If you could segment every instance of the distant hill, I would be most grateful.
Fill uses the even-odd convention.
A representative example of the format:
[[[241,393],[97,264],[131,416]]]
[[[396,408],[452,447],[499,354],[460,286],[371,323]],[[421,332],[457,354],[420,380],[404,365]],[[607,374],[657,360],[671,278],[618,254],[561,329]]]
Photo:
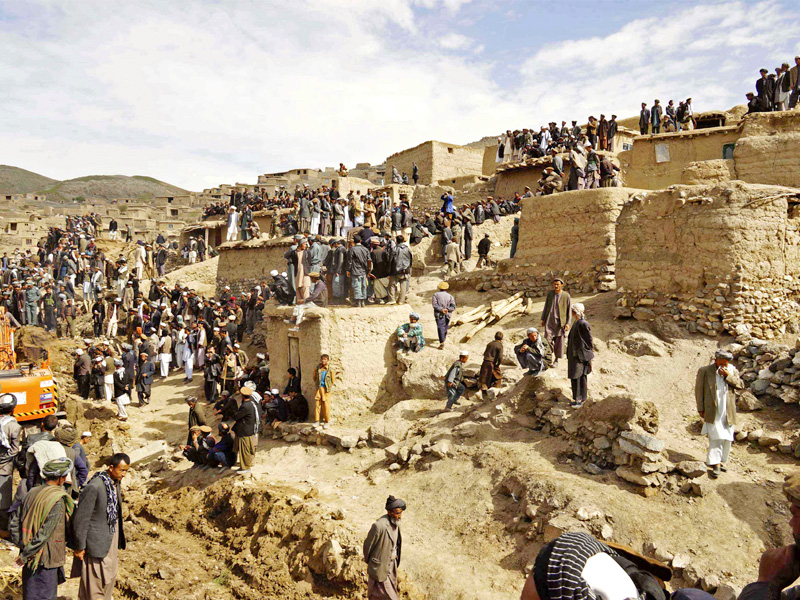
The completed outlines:
[[[11,194],[22,194],[36,192],[57,182],[58,181],[42,175],[16,167],[5,165],[0,165],[0,193]]]
[[[112,176],[95,175],[60,181],[56,181],[36,191],[47,195],[49,201],[68,201],[77,197],[88,199],[103,198],[109,200],[121,198],[148,198],[156,196],[164,196],[186,194],[186,190],[150,177],[113,175]]]

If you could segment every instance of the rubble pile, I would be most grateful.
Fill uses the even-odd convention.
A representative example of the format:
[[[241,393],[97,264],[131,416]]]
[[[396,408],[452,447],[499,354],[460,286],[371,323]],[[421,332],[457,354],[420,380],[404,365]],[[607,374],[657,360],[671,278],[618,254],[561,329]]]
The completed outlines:
[[[579,410],[571,410],[558,406],[558,398],[549,394],[532,410],[543,433],[556,433],[573,443],[573,453],[586,462],[586,471],[599,473],[601,469],[613,469],[620,478],[641,487],[659,487],[665,483],[664,475],[675,468],[667,459],[664,454],[665,443],[654,435],[658,432],[658,411],[653,403],[639,399],[629,394],[615,394],[598,401],[589,401]]]

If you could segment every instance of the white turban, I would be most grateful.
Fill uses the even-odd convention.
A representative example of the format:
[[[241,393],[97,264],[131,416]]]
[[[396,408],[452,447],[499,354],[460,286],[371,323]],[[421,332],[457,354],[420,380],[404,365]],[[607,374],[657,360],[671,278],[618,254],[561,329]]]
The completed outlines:
[[[580,318],[584,317],[585,312],[585,308],[583,304],[581,303],[573,303],[572,306],[571,310]]]

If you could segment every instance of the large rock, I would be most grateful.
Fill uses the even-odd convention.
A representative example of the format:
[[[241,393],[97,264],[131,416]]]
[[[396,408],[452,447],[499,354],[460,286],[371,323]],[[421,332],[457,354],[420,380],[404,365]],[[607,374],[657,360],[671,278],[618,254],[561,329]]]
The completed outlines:
[[[624,431],[620,434],[622,438],[630,441],[648,451],[657,453],[663,451],[665,446],[664,442],[653,436],[641,431],[634,430],[628,431]]]
[[[445,398],[444,377],[448,368],[457,357],[450,352],[444,352],[427,348],[418,353],[398,354],[398,360],[405,369],[401,381],[404,390],[411,398],[441,399]]]
[[[158,440],[136,449],[128,452],[131,465],[145,464],[156,458],[165,455],[168,449],[166,442],[162,440]]]
[[[662,357],[668,354],[667,346],[663,342],[653,335],[645,332],[636,332],[620,340],[615,340],[614,345],[619,347],[623,351],[633,356],[653,356]]]
[[[677,471],[688,478],[696,478],[704,475],[707,471],[707,467],[705,463],[701,461],[691,461],[690,460],[679,462],[676,466]]]
[[[653,402],[640,399],[631,394],[622,393],[610,395],[600,401],[588,401],[578,413],[578,417],[585,423],[605,423],[611,426],[622,429],[631,429],[638,427],[649,433],[656,433],[658,429],[658,410]]]
[[[369,439],[374,445],[385,448],[406,439],[411,428],[415,426],[419,413],[430,407],[430,402],[415,400],[405,400],[397,403],[384,413],[368,430]]]
[[[633,484],[641,486],[657,486],[659,483],[659,479],[655,474],[651,475],[645,475],[638,471],[626,466],[622,466],[616,469],[617,476]]]
[[[761,410],[764,408],[763,402],[757,398],[754,394],[748,391],[743,392],[737,396],[736,401],[737,409],[743,412],[749,412]]]

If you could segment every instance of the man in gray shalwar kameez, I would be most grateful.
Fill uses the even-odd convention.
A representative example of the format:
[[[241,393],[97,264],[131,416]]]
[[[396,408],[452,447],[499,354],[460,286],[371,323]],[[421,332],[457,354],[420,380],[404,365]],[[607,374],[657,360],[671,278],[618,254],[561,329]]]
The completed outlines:
[[[563,291],[564,280],[558,277],[553,280],[553,290],[548,292],[541,318],[541,325],[544,329],[544,336],[552,346],[555,359],[553,367],[557,367],[558,361],[564,354],[564,337],[569,331],[571,316],[571,298],[568,292]]]
[[[371,528],[363,546],[364,559],[367,564],[368,580],[368,600],[399,600],[397,572],[401,557],[402,538],[399,525],[403,512],[406,508],[406,503],[402,500],[389,495],[385,506],[387,513],[378,519]]]

